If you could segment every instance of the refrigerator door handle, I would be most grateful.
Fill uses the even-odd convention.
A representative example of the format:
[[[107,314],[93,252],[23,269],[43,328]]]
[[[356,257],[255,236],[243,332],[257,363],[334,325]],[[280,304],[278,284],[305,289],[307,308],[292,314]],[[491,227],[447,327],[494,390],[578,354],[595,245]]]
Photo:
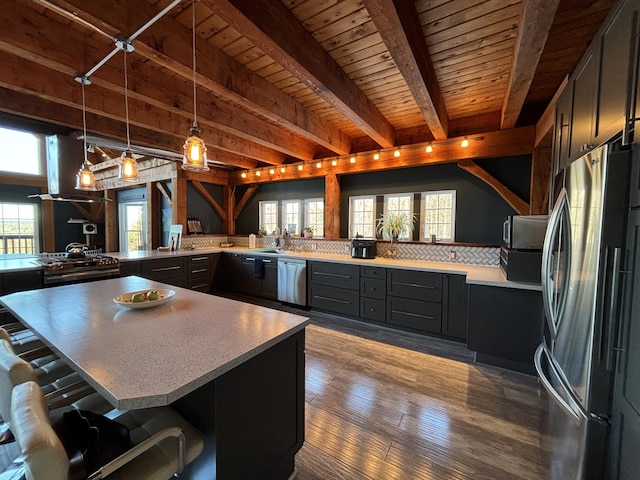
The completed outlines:
[[[574,401],[564,385],[560,382],[567,395],[565,399],[553,386],[542,367],[542,356],[545,355],[547,364],[556,376],[560,379],[544,344],[539,345],[534,355],[534,365],[540,380],[544,388],[557,404],[567,415],[573,419],[578,426],[588,419],[588,415],[581,406]]]
[[[549,221],[544,241],[542,257],[541,276],[542,280],[541,284],[542,288],[543,304],[546,318],[553,341],[557,336],[559,320],[562,316],[568,285],[568,271],[563,273],[561,281],[562,281],[559,297],[554,298],[556,287],[550,284],[551,280],[550,277],[552,272],[553,250],[554,240],[558,234],[571,236],[569,231],[558,232],[563,223],[564,230],[568,229],[569,223],[564,217],[568,214],[568,193],[564,187],[560,192],[549,218]],[[571,263],[570,256],[570,251],[568,248],[566,252],[567,258],[566,263],[569,267]]]
[[[613,249],[613,264],[610,282],[609,297],[610,297],[607,312],[607,333],[605,353],[606,370],[613,371],[615,366],[614,361],[616,347],[618,334],[619,317],[619,282],[621,271],[621,263],[622,249],[618,247]]]

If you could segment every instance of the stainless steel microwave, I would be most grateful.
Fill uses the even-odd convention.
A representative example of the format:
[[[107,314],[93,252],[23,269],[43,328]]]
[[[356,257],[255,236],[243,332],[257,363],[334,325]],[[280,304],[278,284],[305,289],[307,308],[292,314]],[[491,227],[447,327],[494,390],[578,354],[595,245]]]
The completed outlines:
[[[514,215],[506,218],[503,224],[503,243],[506,248],[513,249],[542,250],[548,221],[548,215]]]

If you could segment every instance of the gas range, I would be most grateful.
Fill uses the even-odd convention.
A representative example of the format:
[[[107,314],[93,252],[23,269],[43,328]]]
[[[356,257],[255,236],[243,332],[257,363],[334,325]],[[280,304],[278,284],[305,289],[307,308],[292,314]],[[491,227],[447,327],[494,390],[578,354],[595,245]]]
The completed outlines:
[[[113,257],[90,251],[82,257],[78,258],[69,258],[66,253],[42,254],[34,261],[42,266],[43,274],[43,280],[45,285],[72,283],[103,278],[108,278],[120,276],[120,268],[118,259]]]

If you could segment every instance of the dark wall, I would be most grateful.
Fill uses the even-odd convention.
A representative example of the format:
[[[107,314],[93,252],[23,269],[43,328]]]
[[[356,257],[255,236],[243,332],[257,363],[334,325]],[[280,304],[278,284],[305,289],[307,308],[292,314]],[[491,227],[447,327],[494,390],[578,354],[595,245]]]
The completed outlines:
[[[348,234],[349,196],[444,190],[456,190],[456,242],[477,243],[499,244],[501,240],[501,227],[504,217],[516,213],[494,190],[482,181],[453,164],[442,164],[378,172],[362,173],[341,176],[340,233],[341,237],[346,238]],[[241,214],[236,224],[237,234],[255,233],[258,228],[258,206],[260,200],[279,200],[318,197],[324,197],[324,179],[315,179],[302,181],[284,182],[261,185]],[[528,202],[531,162],[531,155],[484,160],[477,163]],[[235,198],[240,198],[242,193],[239,188]]]
[[[236,234],[245,234],[256,233],[259,227],[259,202],[271,200],[288,200],[308,198],[324,198],[325,194],[324,178],[318,178],[318,179],[262,184],[246,205],[239,217],[236,223]],[[246,189],[246,188],[238,188],[236,192],[236,201],[239,200]]]
[[[187,216],[192,217],[196,217],[200,220],[205,233],[222,233],[222,221],[218,214],[204,197],[193,187],[191,183],[187,183]],[[223,204],[224,194],[223,186],[205,183],[201,183],[207,191],[221,207]]]

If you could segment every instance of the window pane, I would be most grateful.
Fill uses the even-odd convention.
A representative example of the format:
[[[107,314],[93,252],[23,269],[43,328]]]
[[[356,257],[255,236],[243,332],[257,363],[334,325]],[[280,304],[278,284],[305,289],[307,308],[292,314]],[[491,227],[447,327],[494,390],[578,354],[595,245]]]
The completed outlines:
[[[455,223],[455,191],[428,192],[422,193],[423,207],[422,217],[423,216],[422,240],[429,240],[431,235],[436,235],[436,239],[442,241],[454,241]]]
[[[405,216],[410,219],[413,218],[412,204],[413,194],[401,194],[397,195],[389,195],[385,196],[385,215],[389,214],[392,215],[400,215]],[[398,239],[403,240],[411,240],[409,231],[406,227],[399,235]]]
[[[23,132],[4,128],[0,128],[0,160],[0,170],[7,172],[36,175],[40,175],[40,139],[35,135],[27,132]]]
[[[374,237],[375,221],[375,196],[369,196],[367,197],[354,197],[350,198],[350,210],[349,214],[350,218],[349,234],[352,238],[357,235],[361,235],[367,237]]]
[[[311,228],[313,235],[323,237],[324,235],[324,199],[305,199],[305,223],[304,228]]]
[[[34,254],[39,253],[38,228],[37,205],[31,204],[0,203],[0,254]]]

